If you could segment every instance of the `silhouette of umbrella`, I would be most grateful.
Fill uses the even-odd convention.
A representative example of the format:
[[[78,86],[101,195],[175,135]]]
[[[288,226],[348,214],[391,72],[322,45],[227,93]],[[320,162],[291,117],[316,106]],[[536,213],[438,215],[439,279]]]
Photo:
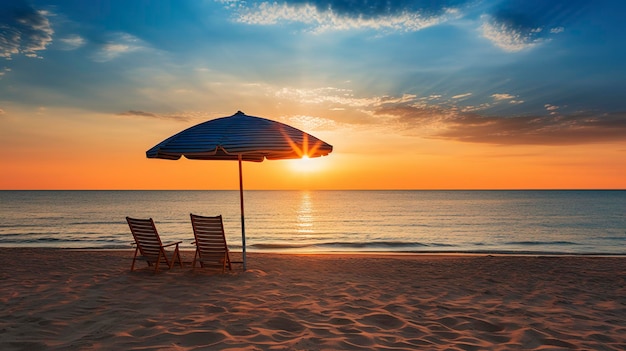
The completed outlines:
[[[231,116],[214,119],[198,124],[168,138],[146,152],[147,158],[156,158],[176,160],[184,156],[189,159],[208,160],[237,160],[239,164],[239,176],[242,242],[243,269],[246,270],[246,253],[244,207],[242,171],[242,161],[262,162],[265,158],[270,160],[325,156],[332,152],[332,146],[309,134],[285,124],[260,117],[249,116],[239,111]]]

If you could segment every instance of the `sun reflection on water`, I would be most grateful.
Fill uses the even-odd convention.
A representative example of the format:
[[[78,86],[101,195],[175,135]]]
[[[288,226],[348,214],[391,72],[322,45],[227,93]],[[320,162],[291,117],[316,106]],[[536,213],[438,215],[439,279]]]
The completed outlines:
[[[314,216],[313,205],[310,192],[306,191],[303,191],[301,196],[300,203],[296,213],[296,217],[297,221],[296,226],[298,234],[310,234],[305,237],[310,237],[314,232],[313,226],[314,222]]]

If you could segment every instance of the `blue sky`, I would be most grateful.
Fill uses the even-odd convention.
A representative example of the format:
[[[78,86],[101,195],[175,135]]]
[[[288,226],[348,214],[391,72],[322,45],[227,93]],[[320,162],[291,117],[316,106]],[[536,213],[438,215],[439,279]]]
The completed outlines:
[[[315,131],[368,128],[408,138],[494,145],[583,145],[626,141],[625,67],[626,48],[624,44],[626,1],[557,0],[511,0],[375,1],[363,0],[325,1],[243,1],[239,0],[169,1],[88,1],[14,0],[0,4],[0,122],[12,118],[29,119],[29,112],[71,109],[119,123],[132,119],[177,124],[181,128],[207,119],[230,115],[237,111],[281,119]]]
[[[626,3],[619,1],[296,1],[276,2],[224,0],[220,1],[16,1],[2,5],[0,52],[2,102],[78,106],[103,112],[171,116],[197,109],[182,102],[138,92],[162,84],[198,91],[206,89],[206,79],[265,85],[284,99],[314,99],[333,109],[364,109],[348,123],[372,123],[387,116],[408,129],[455,113],[444,122],[451,124],[436,137],[490,142],[515,143],[589,142],[596,139],[625,137],[624,94],[626,51],[623,38]],[[566,129],[573,124],[585,125],[590,132],[559,135],[557,129]],[[481,124],[494,124],[511,138],[504,141]]]

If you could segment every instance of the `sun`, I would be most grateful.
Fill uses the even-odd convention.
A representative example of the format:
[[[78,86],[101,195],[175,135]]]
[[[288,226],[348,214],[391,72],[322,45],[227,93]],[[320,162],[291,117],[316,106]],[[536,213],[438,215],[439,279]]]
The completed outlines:
[[[297,172],[308,173],[312,172],[319,171],[321,167],[321,163],[317,160],[313,158],[310,158],[306,155],[301,158],[289,160],[291,169]]]

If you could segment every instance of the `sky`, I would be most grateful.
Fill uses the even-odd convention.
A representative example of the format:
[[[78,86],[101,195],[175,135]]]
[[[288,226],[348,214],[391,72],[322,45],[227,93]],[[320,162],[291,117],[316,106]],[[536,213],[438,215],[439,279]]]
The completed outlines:
[[[334,146],[331,155],[307,160],[269,161],[243,164],[245,189],[626,189],[626,21],[626,2],[619,0],[397,0],[293,0],[287,1],[189,0],[153,1],[12,0],[0,2],[0,147],[2,151],[0,189],[238,189],[237,162],[147,159],[144,152],[168,137],[195,124],[237,112],[277,120],[310,133]]]

